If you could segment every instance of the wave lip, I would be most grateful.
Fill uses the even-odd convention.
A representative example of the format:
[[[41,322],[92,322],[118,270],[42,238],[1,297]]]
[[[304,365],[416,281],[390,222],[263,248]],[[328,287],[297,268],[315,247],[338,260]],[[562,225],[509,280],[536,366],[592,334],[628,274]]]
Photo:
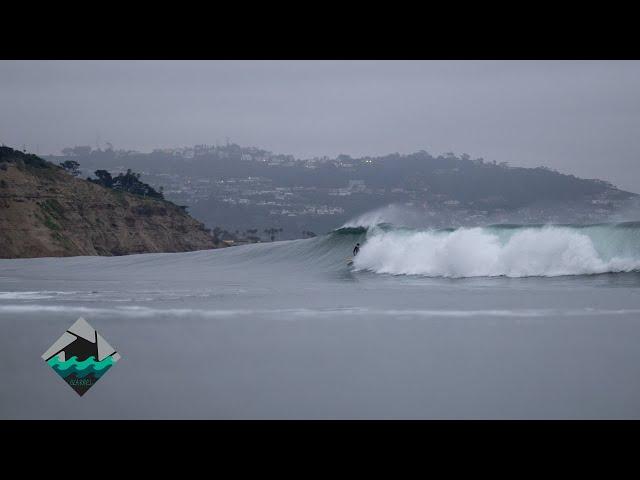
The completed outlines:
[[[600,232],[589,232],[573,227],[544,226],[531,228],[525,227],[511,229],[479,228],[462,228],[452,231],[435,230],[419,231],[387,231],[375,230],[368,233],[366,241],[354,261],[355,269],[395,275],[419,275],[433,277],[485,277],[502,276],[513,277],[583,275],[640,270],[640,247],[627,241],[622,243],[619,238],[608,238]]]

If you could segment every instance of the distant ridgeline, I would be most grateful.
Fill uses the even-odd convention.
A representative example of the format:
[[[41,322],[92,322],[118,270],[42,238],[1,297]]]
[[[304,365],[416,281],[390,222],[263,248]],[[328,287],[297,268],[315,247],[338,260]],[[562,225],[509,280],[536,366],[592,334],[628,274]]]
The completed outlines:
[[[0,150],[0,258],[90,255],[120,255],[134,253],[189,251],[214,247],[213,237],[203,224],[193,219],[180,207],[164,199],[162,193],[139,180],[139,175],[129,171],[115,177],[96,172],[97,180],[83,180],[76,177],[79,173],[77,161],[64,161],[60,167],[37,156],[2,146]]]
[[[78,161],[86,168],[124,172],[128,168],[144,172],[143,179],[155,188],[163,185],[166,198],[189,206],[191,213],[211,227],[221,225],[229,229],[247,229],[284,228],[281,238],[301,237],[303,231],[325,232],[361,214],[393,203],[416,211],[433,226],[448,226],[492,222],[591,222],[607,218],[638,195],[618,189],[608,182],[563,174],[544,167],[522,168],[451,154],[435,156],[423,151],[407,155],[394,154],[375,157],[352,158],[346,155],[301,160],[289,155],[280,155],[259,149],[229,144],[224,146],[198,146],[191,148],[158,150],[148,153],[79,147],[64,149],[63,156],[47,157],[56,161]]]

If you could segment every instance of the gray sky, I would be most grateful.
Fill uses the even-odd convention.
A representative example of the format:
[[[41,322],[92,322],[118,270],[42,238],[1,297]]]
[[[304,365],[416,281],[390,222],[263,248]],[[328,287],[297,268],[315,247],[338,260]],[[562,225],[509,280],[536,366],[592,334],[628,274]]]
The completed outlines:
[[[354,156],[412,152],[423,149],[435,154],[451,151],[522,166],[544,165],[583,177],[606,179],[625,189],[640,192],[640,62],[579,61],[451,61],[159,61],[0,61],[0,142],[45,154],[78,144],[95,145],[97,136],[119,148],[147,151],[157,148],[222,143],[226,137],[243,146],[255,146],[300,157],[345,154]]]

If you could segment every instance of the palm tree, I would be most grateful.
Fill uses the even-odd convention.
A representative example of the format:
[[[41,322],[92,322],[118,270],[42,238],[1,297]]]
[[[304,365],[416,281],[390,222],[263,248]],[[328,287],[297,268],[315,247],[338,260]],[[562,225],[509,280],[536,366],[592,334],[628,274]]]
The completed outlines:
[[[267,228],[269,229],[264,229],[264,233],[267,235],[268,235],[272,242],[275,240],[275,237],[278,233],[283,231],[283,229],[281,228]]]

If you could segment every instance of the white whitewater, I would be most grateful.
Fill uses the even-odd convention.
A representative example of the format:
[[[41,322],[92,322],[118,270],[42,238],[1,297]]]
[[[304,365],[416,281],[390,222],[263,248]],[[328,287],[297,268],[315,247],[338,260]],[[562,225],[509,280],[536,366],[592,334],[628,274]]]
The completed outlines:
[[[378,273],[433,276],[438,277],[459,277],[502,276],[513,277],[583,275],[634,271],[640,269],[640,246],[612,252],[611,248],[598,250],[588,230],[571,227],[548,226],[541,228],[521,227],[515,230],[504,231],[488,228],[462,228],[452,231],[436,231],[370,230],[359,255],[354,259],[356,268]]]

